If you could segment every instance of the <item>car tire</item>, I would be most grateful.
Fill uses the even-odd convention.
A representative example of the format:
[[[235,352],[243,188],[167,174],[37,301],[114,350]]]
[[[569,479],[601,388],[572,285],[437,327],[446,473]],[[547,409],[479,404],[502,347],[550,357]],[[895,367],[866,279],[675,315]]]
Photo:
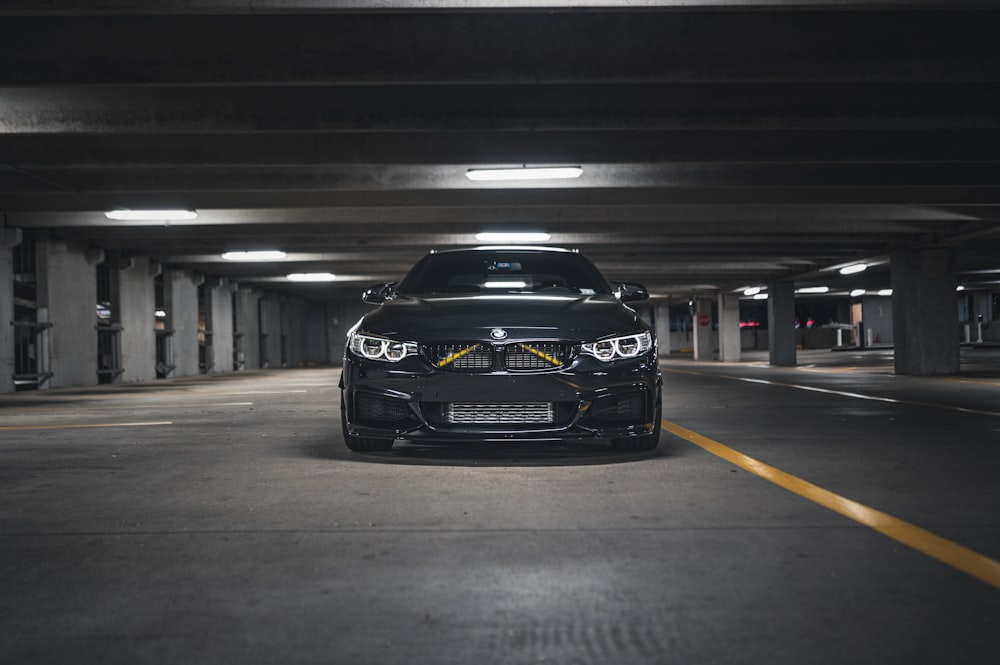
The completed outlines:
[[[347,426],[346,411],[343,399],[341,397],[341,418],[343,435],[345,443],[350,450],[361,452],[382,452],[390,450],[394,444],[394,440],[390,438],[362,437],[350,434]]]
[[[655,450],[658,446],[660,436],[662,415],[662,403],[661,396],[658,391],[654,419],[654,428],[652,433],[647,435],[629,437],[617,438],[611,440],[612,446],[615,450],[626,452],[642,452]]]

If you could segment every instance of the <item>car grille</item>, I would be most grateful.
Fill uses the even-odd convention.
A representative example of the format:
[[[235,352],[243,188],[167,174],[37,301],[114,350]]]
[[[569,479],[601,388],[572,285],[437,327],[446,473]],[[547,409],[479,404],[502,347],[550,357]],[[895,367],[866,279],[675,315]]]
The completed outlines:
[[[445,414],[445,421],[452,424],[542,424],[554,422],[555,412],[553,402],[513,402],[491,403],[478,402],[476,403],[447,403]]]
[[[459,371],[492,370],[494,363],[494,351],[490,345],[482,343],[456,343],[452,344],[441,344],[431,347],[431,358],[435,365],[442,369]]]
[[[465,342],[430,345],[425,347],[426,357],[438,368],[445,371],[507,371],[514,372],[551,370],[560,368],[570,363],[575,355],[575,345],[548,341],[528,341],[496,345],[484,342]]]

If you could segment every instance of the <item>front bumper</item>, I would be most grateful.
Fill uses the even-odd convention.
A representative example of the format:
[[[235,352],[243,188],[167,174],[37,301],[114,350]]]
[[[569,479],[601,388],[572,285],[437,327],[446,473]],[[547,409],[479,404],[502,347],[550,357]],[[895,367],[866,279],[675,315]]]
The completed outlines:
[[[395,365],[363,359],[347,354],[341,384],[347,431],[354,436],[411,440],[550,440],[614,438],[648,435],[654,431],[661,381],[654,351],[637,358],[604,363],[588,356],[579,356],[569,365],[554,371],[522,373],[472,373],[441,371],[417,359]],[[524,417],[538,422],[516,422],[523,411],[547,405],[548,414],[542,418]],[[495,418],[486,415],[477,421],[476,411],[500,414]],[[455,418],[456,407],[472,418]]]

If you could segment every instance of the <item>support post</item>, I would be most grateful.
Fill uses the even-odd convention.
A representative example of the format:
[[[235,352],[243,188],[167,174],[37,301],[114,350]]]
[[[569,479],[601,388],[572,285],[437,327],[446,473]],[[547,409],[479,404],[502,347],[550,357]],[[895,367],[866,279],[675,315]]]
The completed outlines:
[[[895,250],[891,256],[891,279],[892,283],[894,355],[896,373],[910,375],[956,375],[960,368],[960,340],[956,314],[958,301],[955,256],[954,250],[941,248]]]
[[[795,319],[794,302],[794,282],[771,282],[768,287],[768,314],[769,360],[770,364],[778,366],[795,366],[797,362],[797,356],[794,323]]]

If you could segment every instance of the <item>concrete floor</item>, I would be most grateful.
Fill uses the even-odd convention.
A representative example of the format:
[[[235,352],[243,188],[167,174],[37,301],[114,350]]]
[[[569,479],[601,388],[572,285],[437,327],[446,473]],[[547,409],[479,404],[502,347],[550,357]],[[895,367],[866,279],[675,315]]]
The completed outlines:
[[[386,455],[347,452],[339,432],[337,369],[274,371],[0,397],[0,663],[301,663],[498,664],[557,663],[980,664],[1000,659],[1000,588],[773,484],[668,432],[655,455],[622,455],[601,444],[446,447],[401,445]],[[924,529],[1000,563],[1000,352],[965,350],[962,378],[893,377],[889,352],[800,352],[798,369],[770,369],[759,356],[738,364],[697,363],[681,358],[665,359],[665,419],[796,476]]]

